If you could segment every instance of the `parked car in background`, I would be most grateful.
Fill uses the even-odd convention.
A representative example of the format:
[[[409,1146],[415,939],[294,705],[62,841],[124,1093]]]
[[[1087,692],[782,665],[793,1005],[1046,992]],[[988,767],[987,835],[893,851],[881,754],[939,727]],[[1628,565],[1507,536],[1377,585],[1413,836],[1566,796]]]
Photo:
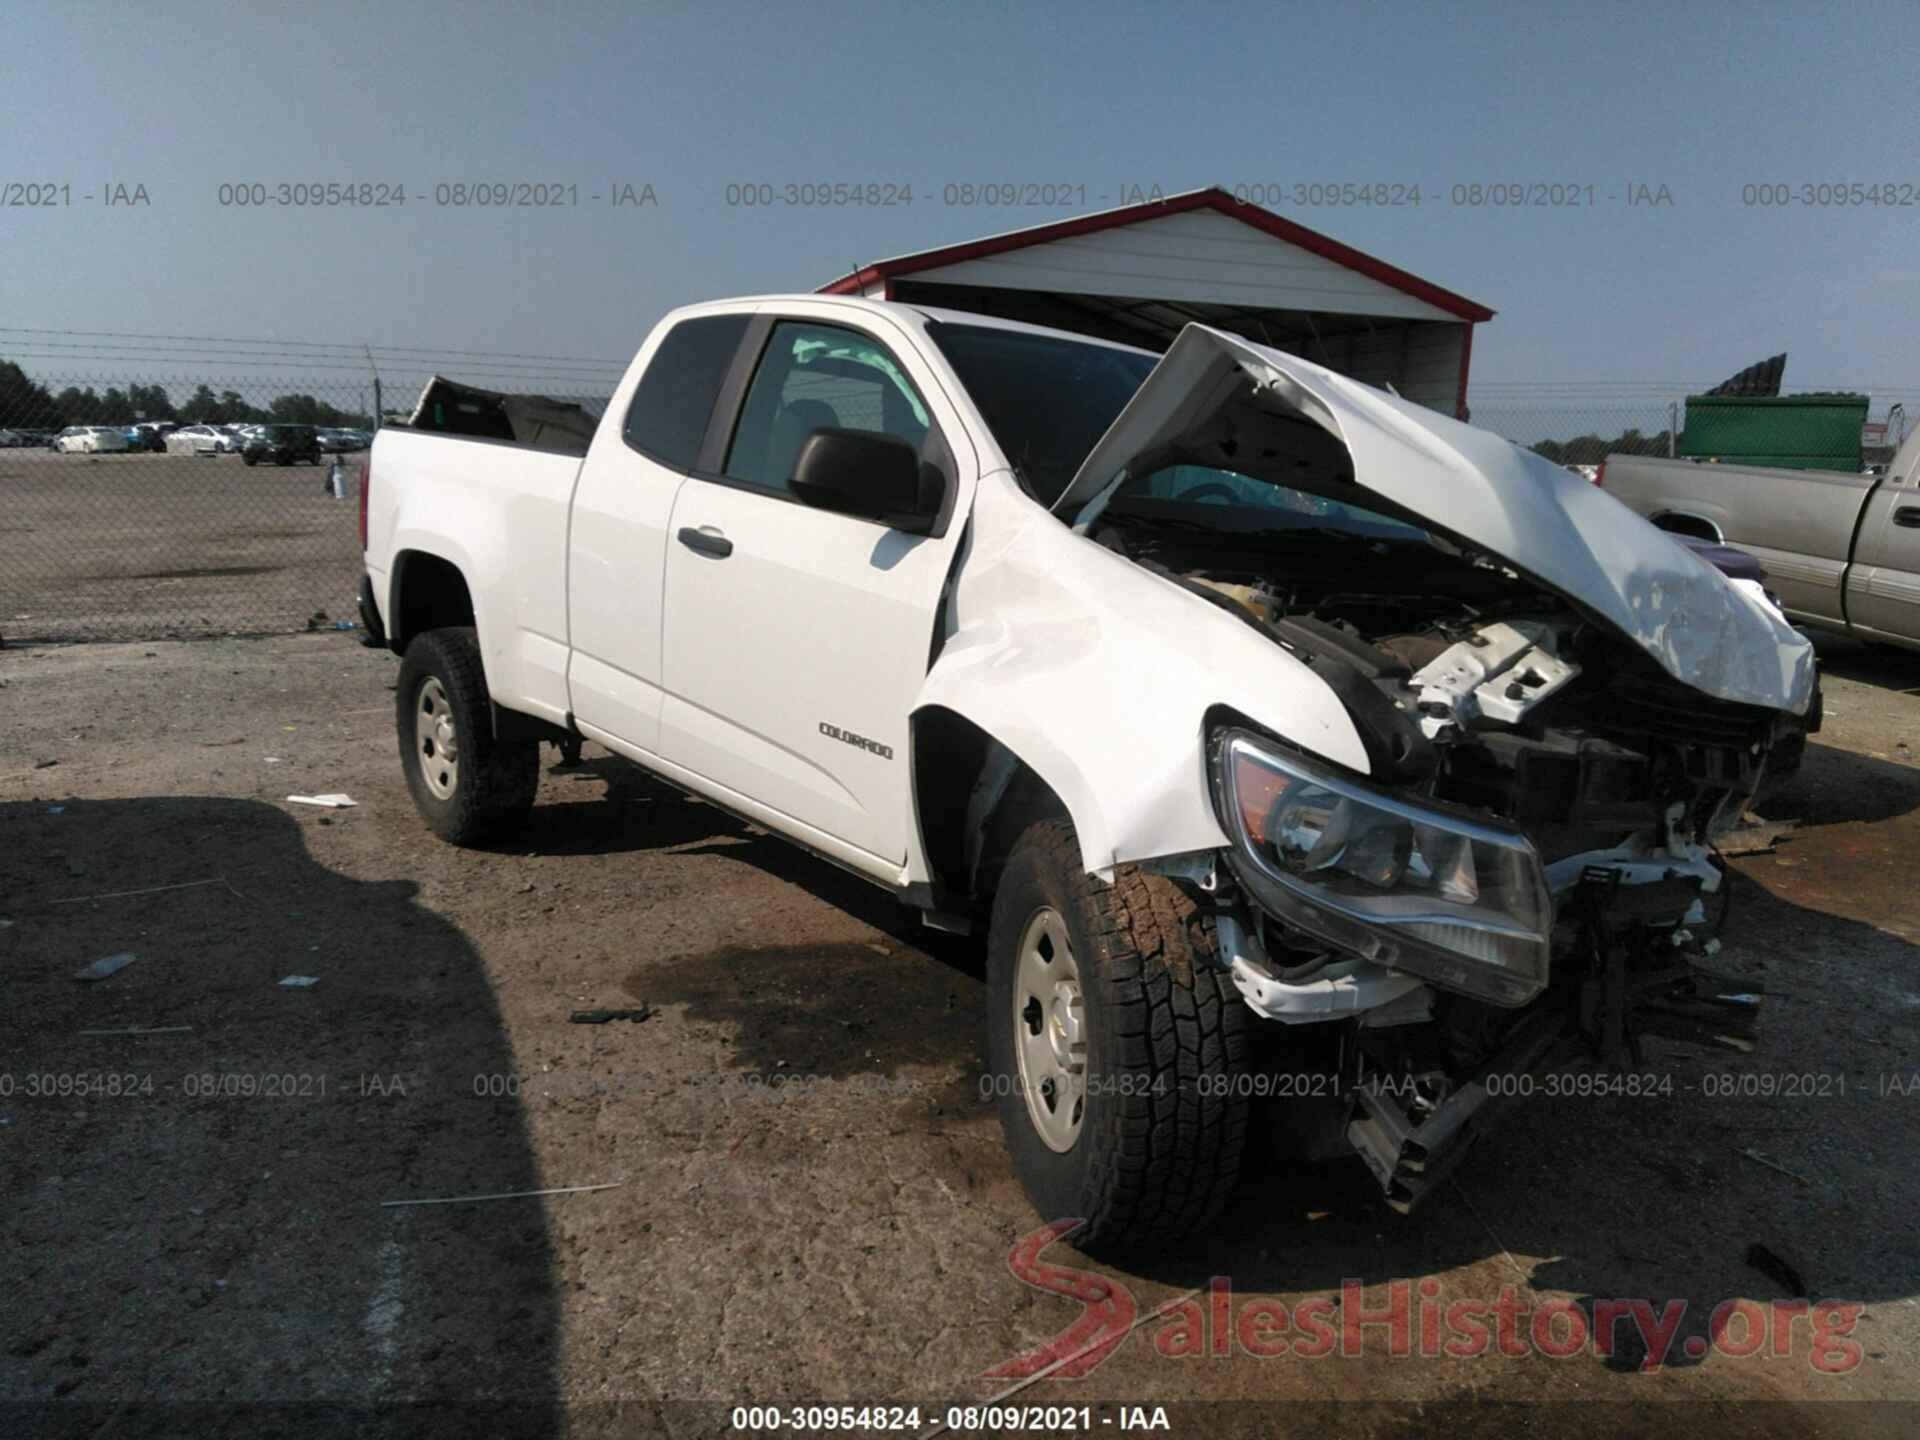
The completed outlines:
[[[0,448],[19,448],[32,443],[26,434],[9,429],[0,429]]]
[[[239,449],[240,441],[224,427],[206,423],[181,426],[173,431],[165,438],[165,449],[172,454],[211,454],[234,453]]]
[[[118,427],[100,426],[72,426],[61,432],[55,448],[63,453],[95,453],[124,451],[129,448],[125,432]]]
[[[303,460],[316,465],[321,461],[321,449],[315,427],[306,425],[273,424],[260,427],[243,444],[240,451],[243,461],[250,466],[266,460],[284,466]]]
[[[1841,471],[1703,463],[1620,454],[1608,457],[1600,484],[1610,494],[1663,529],[1737,547],[1756,556],[1788,617],[1799,624],[1847,633],[1868,640],[1920,649],[1920,430],[1902,445],[1882,477]]]
[[[321,451],[331,453],[349,453],[369,449],[372,437],[366,432],[351,428],[321,427],[317,433]]]

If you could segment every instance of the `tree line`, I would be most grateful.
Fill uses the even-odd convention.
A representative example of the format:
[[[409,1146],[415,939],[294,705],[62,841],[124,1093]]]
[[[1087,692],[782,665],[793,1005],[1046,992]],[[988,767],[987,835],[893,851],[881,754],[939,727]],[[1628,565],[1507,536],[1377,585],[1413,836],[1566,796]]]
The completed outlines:
[[[139,421],[173,421],[184,424],[282,423],[372,429],[373,417],[362,411],[343,409],[305,393],[282,393],[259,406],[231,387],[217,392],[204,382],[183,402],[176,405],[165,385],[134,384],[97,391],[92,387],[68,386],[56,393],[34,380],[15,362],[0,361],[0,424],[9,428],[56,430],[72,425],[128,426]]]
[[[1610,454],[1632,454],[1664,456],[1669,454],[1670,434],[1664,429],[1652,435],[1645,435],[1636,428],[1628,428],[1612,440],[1592,433],[1576,436],[1564,441],[1544,439],[1529,447],[1535,452],[1559,464],[1598,464]]]

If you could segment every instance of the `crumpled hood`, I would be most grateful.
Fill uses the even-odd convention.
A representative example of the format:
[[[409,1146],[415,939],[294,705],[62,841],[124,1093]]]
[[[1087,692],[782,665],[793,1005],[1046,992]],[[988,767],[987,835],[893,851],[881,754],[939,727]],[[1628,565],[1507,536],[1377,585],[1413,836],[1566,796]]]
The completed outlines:
[[[1641,645],[1675,679],[1716,698],[1801,713],[1809,704],[1815,677],[1812,646],[1765,603],[1730,584],[1714,567],[1594,485],[1505,439],[1379,391],[1292,355],[1199,325],[1188,325],[1095,448],[1052,508],[1073,520],[1116,488],[1136,458],[1163,448],[1232,403],[1309,418],[1347,445],[1357,485],[1557,590]]]

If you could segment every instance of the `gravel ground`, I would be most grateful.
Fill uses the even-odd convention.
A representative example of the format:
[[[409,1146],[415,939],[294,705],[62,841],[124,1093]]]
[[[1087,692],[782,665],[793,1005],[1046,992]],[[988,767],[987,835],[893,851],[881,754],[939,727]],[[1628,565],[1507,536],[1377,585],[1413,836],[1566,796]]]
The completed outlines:
[[[346,499],[322,493],[328,465],[245,465],[238,456],[136,453],[72,454],[17,448],[0,450],[0,632],[8,642],[297,631],[321,611],[331,619],[352,618],[362,562],[357,537],[357,476],[364,454],[342,455],[348,478]]]
[[[532,829],[513,846],[464,852],[433,842],[412,814],[390,738],[394,659],[336,635],[0,651],[0,1200],[9,1216],[0,1268],[0,1432],[156,1434],[191,1412],[198,1433],[263,1433],[268,1417],[333,1413],[223,1408],[323,1401],[372,1408],[348,1412],[355,1429],[446,1420],[459,1432],[725,1434],[733,1403],[919,1404],[921,1431],[1012,1383],[985,1373],[1051,1339],[1082,1315],[1065,1270],[1034,1286],[1009,1269],[1009,1250],[1036,1229],[980,1093],[982,975],[975,945],[931,935],[883,895],[599,754],[545,775]],[[1727,1058],[1653,1045],[1670,1095],[1533,1099],[1421,1213],[1395,1216],[1357,1165],[1256,1164],[1215,1234],[1128,1267],[1089,1263],[1059,1241],[1045,1255],[1151,1307],[1227,1276],[1229,1314],[1262,1297],[1295,1306],[1355,1282],[1375,1306],[1402,1280],[1439,1300],[1687,1302],[1668,1365],[1644,1374],[1638,1356],[1395,1356],[1377,1327],[1360,1356],[1257,1356],[1210,1328],[1226,1352],[1169,1356],[1177,1317],[1142,1326],[1087,1377],[1043,1379],[1018,1396],[1121,1426],[1120,1402],[1168,1405],[1175,1433],[1268,1434],[1281,1414],[1304,1427],[1401,1436],[1463,1423],[1504,1433],[1668,1433],[1719,1423],[1767,1434],[1912,1434],[1920,1392],[1920,1250],[1911,1201],[1920,1172],[1919,1058],[1920,659],[1825,643],[1829,716],[1800,780],[1766,810],[1804,823],[1775,852],[1740,858],[1724,962],[1773,991],[1757,1054]],[[1858,1364],[1837,1375],[1815,1368],[1803,1317],[1785,1355],[1687,1354],[1721,1300],[1785,1298],[1792,1287],[1748,1263],[1756,1241],[1798,1266],[1811,1297],[1857,1302]],[[569,1024],[574,1008],[645,1005],[645,1023]],[[447,1205],[386,1203],[578,1186],[618,1188]],[[137,957],[111,979],[77,984],[80,966],[121,951]],[[288,794],[347,791],[356,809],[288,805]]]

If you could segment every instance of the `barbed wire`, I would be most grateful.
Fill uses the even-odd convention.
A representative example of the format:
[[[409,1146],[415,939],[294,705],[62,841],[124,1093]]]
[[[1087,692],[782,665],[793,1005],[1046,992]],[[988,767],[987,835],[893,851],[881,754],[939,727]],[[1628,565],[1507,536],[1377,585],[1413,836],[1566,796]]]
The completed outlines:
[[[506,351],[471,351],[419,346],[392,346],[367,342],[326,342],[286,340],[270,337],[222,337],[175,335],[156,332],[120,332],[0,326],[0,334],[53,335],[86,338],[108,338],[220,344],[264,345],[278,347],[344,351],[361,356],[369,349],[378,354],[399,354],[461,356],[500,360],[510,359],[590,364],[624,369],[630,360],[598,357],[570,357]]]

